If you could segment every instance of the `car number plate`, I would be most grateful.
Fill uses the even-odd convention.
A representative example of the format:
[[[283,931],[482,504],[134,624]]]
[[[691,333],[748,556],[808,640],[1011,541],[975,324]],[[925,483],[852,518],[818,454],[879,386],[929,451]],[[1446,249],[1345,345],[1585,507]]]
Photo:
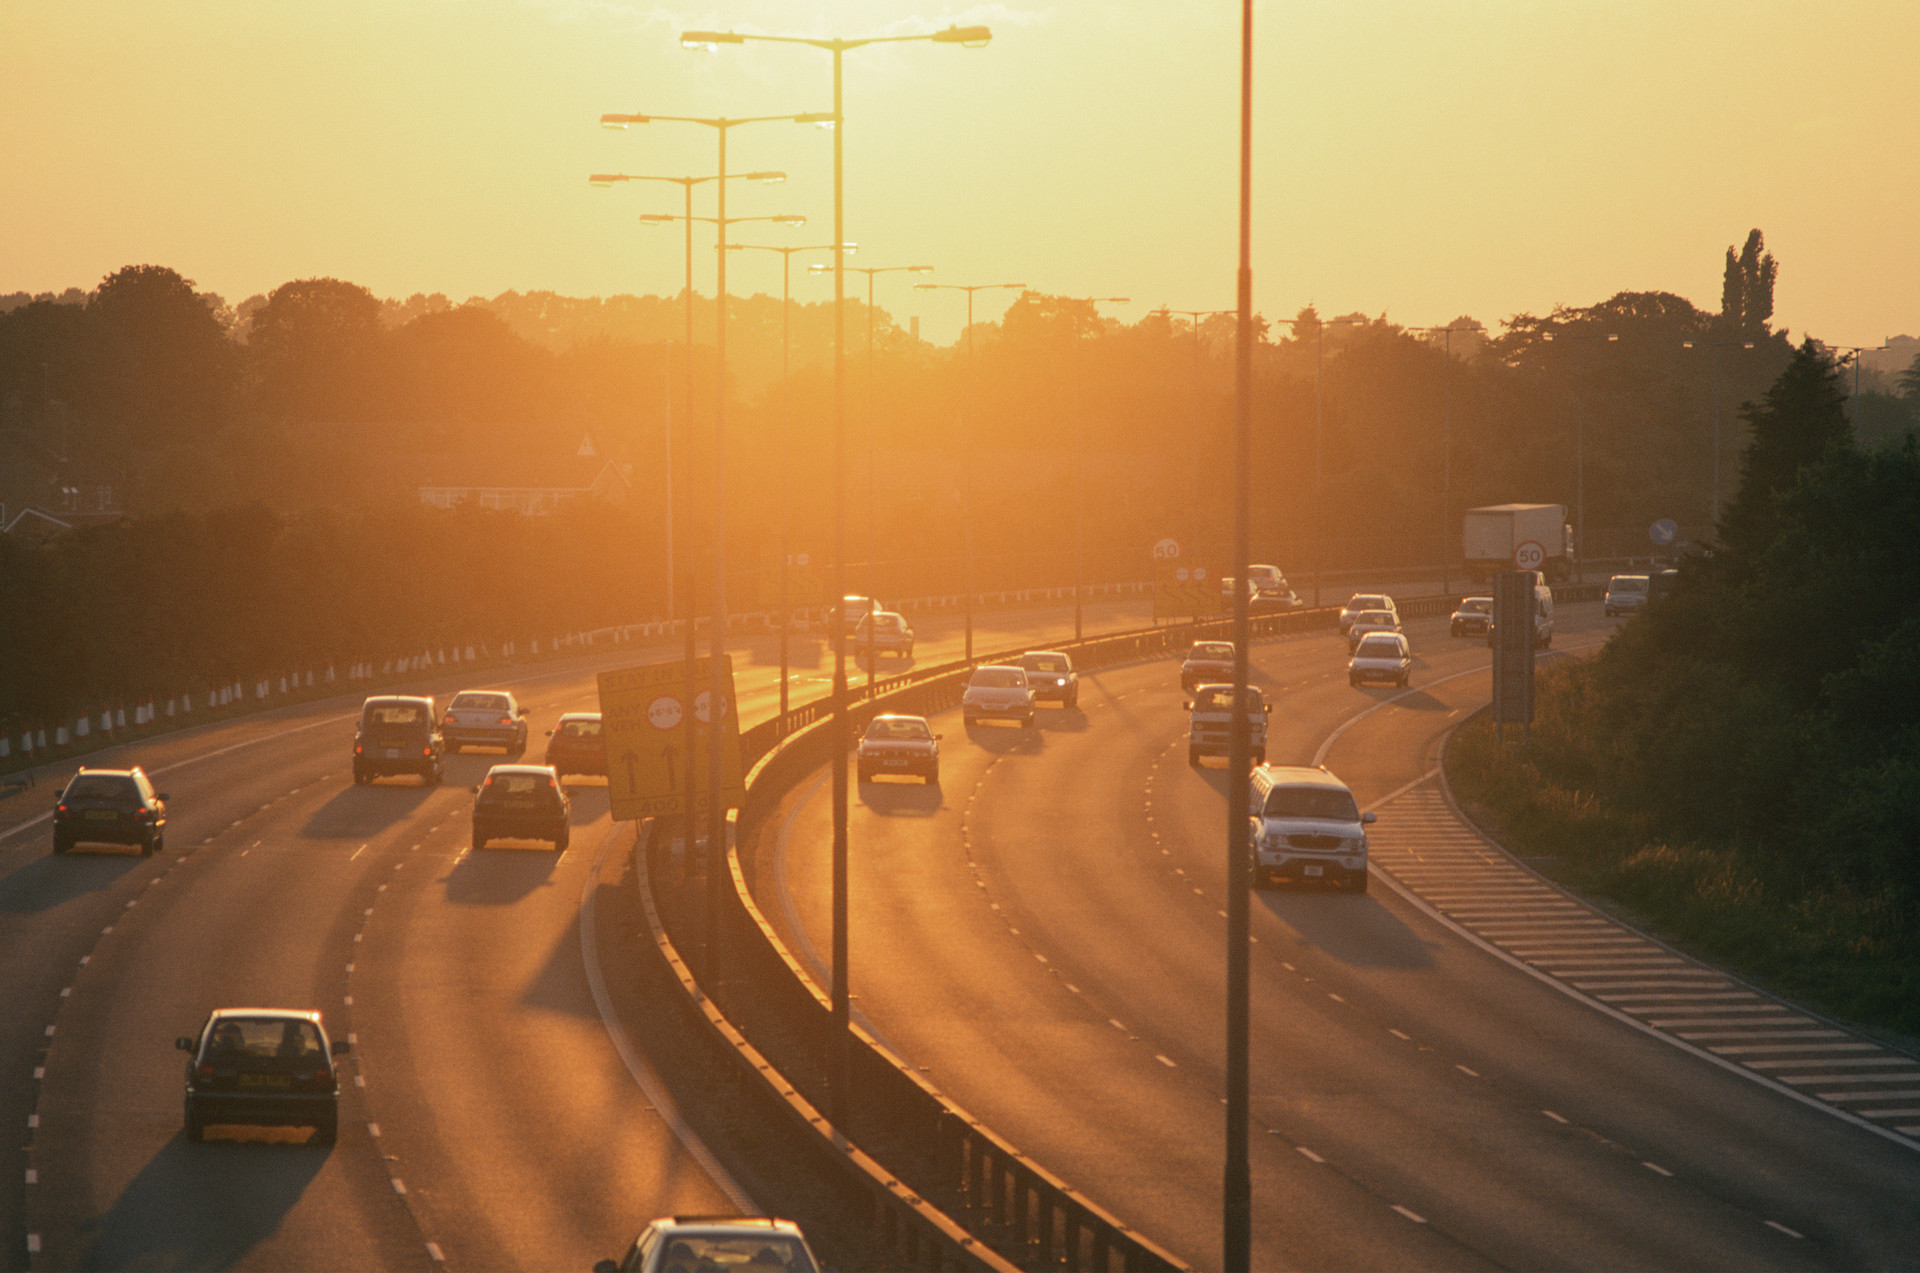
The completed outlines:
[[[1324,868],[1319,865],[1307,865],[1303,867],[1303,875],[1309,877],[1321,877],[1324,872]]]
[[[385,752],[386,758],[391,759],[398,759],[400,756],[400,749],[396,748],[388,748]]]
[[[86,812],[86,819],[92,821],[117,821],[119,815],[114,810],[91,810]]]
[[[291,1086],[290,1076],[278,1074],[265,1074],[243,1073],[238,1076],[238,1086],[250,1088],[286,1088]]]

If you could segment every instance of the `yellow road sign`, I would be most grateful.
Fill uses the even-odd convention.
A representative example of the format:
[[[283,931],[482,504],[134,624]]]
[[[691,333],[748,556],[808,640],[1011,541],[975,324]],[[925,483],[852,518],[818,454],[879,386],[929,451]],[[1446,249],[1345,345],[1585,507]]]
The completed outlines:
[[[730,656],[723,656],[721,703],[716,713],[710,700],[710,658],[697,658],[691,666],[692,698],[688,703],[689,666],[682,660],[600,673],[597,681],[608,757],[609,793],[613,819],[622,821],[685,812],[690,791],[704,804],[709,786],[710,729],[722,729],[721,789],[726,807],[739,807],[745,799],[736,702]],[[688,757],[686,720],[690,711],[694,720],[693,756]]]

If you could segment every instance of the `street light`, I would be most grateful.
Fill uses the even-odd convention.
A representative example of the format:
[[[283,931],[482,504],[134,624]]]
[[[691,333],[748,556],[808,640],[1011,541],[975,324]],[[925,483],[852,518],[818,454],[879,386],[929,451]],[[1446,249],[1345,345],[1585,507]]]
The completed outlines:
[[[717,137],[717,209],[716,353],[716,392],[714,449],[712,626],[709,641],[709,687],[710,719],[708,723],[709,803],[708,808],[708,916],[706,971],[711,983],[718,975],[720,919],[722,913],[725,798],[721,782],[724,731],[721,726],[724,714],[738,705],[726,703],[723,660],[726,636],[725,444],[727,263],[726,204],[727,143],[730,130],[741,125],[764,122],[820,123],[837,119],[837,115],[810,113],[740,118],[657,116],[638,114],[602,114],[602,126],[622,129],[632,124],[679,121],[711,128]],[[657,222],[673,218],[653,214],[642,219]],[[805,223],[803,218],[777,218],[788,224]]]
[[[1314,551],[1313,586],[1313,606],[1320,607],[1320,587],[1324,553],[1323,478],[1322,448],[1323,420],[1322,374],[1325,328],[1330,325],[1364,324],[1367,320],[1353,317],[1320,320],[1316,314],[1314,320],[1316,333],[1315,392],[1315,471],[1313,517]],[[1294,329],[1305,319],[1274,319]]]
[[[764,250],[781,254],[783,283],[782,308],[782,405],[777,453],[785,459],[791,434],[791,410],[789,365],[790,343],[790,265],[794,252],[833,251],[836,245],[785,246],[735,243],[728,246],[730,250]],[[781,496],[779,596],[780,622],[780,682],[779,713],[783,718],[789,710],[789,643],[790,621],[789,586],[790,550],[790,512],[789,483],[779,482]],[[842,244],[841,249],[849,253],[856,250],[856,244]]]
[[[1087,444],[1087,412],[1086,377],[1088,356],[1083,355],[1076,370],[1076,385],[1079,433],[1077,445],[1082,454],[1071,465],[1074,530],[1073,585],[1074,613],[1074,639],[1077,643],[1083,639],[1083,615],[1081,582],[1084,571],[1083,498],[1083,478],[1084,454]],[[1103,303],[1126,304],[1131,299],[1123,296],[1106,297],[1063,297],[1058,298],[1094,306]]]
[[[607,190],[616,184],[640,181],[658,181],[681,185],[685,201],[685,226],[684,341],[686,376],[685,398],[689,432],[691,428],[694,396],[693,321],[693,227],[696,220],[692,205],[694,187],[711,181],[724,185],[725,180],[752,180],[771,185],[786,181],[786,173],[777,171],[758,171],[749,173],[700,176],[673,176],[599,172],[588,177],[590,185]],[[689,710],[684,717],[684,751],[688,759],[689,785],[684,821],[685,860],[692,861],[695,839],[697,793],[694,789],[692,759],[695,749],[695,718]],[[691,680],[696,653],[696,607],[694,603],[693,571],[688,569],[689,599],[684,637],[688,682],[685,701],[692,703],[696,690]],[[675,583],[673,576],[671,420],[669,416],[667,426],[668,510],[668,620],[672,620]],[[652,225],[662,218],[645,214],[641,220]],[[691,557],[691,533],[681,536]]]
[[[870,601],[869,614],[877,613],[877,568],[878,546],[876,529],[875,436],[877,429],[874,380],[875,313],[874,280],[877,274],[894,272],[931,273],[935,267],[925,265],[879,267],[845,267],[867,275],[867,397],[866,430],[867,503],[867,587]],[[868,619],[867,679],[869,695],[875,684],[877,669],[875,648],[878,620]],[[837,267],[814,265],[808,267],[811,274],[824,274]]]
[[[831,1003],[835,1038],[830,1065],[833,1121],[843,1125],[850,1111],[850,1011],[847,969],[847,837],[848,815],[846,690],[844,626],[836,605],[834,631],[835,666],[830,735],[834,839],[832,871],[833,911]],[[831,242],[844,245],[844,176],[843,53],[872,44],[921,40],[978,48],[992,40],[988,27],[954,27],[926,34],[851,39],[748,35],[732,32],[688,31],[681,36],[684,45],[713,49],[722,44],[742,44],[750,40],[804,45],[828,51],[832,57],[834,139],[833,144],[834,225]],[[835,252],[834,462],[835,532],[835,596],[845,595],[845,484],[844,461],[845,406],[844,250]]]
[[[1200,396],[1201,360],[1200,323],[1201,319],[1237,313],[1232,310],[1204,311],[1174,311],[1164,306],[1156,312],[1170,316],[1183,316],[1189,318],[1194,338],[1192,368],[1191,404],[1192,452],[1192,550],[1198,553],[1201,535],[1201,419]]]
[[[1451,449],[1453,360],[1451,353],[1451,338],[1455,331],[1486,331],[1478,321],[1466,324],[1451,324],[1441,327],[1407,328],[1409,332],[1444,333],[1445,365],[1443,379],[1443,489],[1441,549],[1442,557],[1442,596],[1449,595],[1451,554],[1448,543],[1451,533]]]
[[[1746,341],[1714,342],[1713,341],[1682,341],[1682,349],[1705,347],[1713,350],[1712,427],[1712,459],[1711,512],[1710,525],[1717,535],[1721,505],[1721,352],[1726,349],[1752,350],[1756,342]]]
[[[1611,333],[1574,334],[1564,331],[1557,333],[1548,331],[1542,333],[1542,340],[1552,342],[1558,337],[1565,337],[1575,344],[1576,356],[1574,393],[1576,416],[1576,525],[1574,555],[1577,565],[1576,582],[1583,581],[1585,555],[1588,549],[1584,511],[1584,399],[1581,389],[1584,373],[1584,352],[1586,344],[1593,341],[1618,342],[1619,335]]]
[[[971,508],[972,498],[972,453],[977,405],[973,329],[973,295],[980,290],[1003,289],[1026,290],[1025,283],[963,285],[940,283],[919,283],[915,290],[955,290],[965,292],[967,297],[967,406],[962,449],[962,505],[965,607],[965,661],[971,663],[973,656],[973,613],[975,589]]]

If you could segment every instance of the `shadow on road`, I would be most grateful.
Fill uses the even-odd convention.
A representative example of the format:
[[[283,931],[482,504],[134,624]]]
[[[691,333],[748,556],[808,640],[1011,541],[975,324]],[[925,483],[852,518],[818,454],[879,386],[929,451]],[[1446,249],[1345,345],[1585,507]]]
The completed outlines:
[[[599,1017],[582,962],[581,938],[577,924],[569,923],[560,931],[549,955],[521,994],[519,1002],[524,1007],[592,1019]],[[614,885],[602,883],[596,897],[603,915],[615,904],[611,896]]]
[[[911,783],[868,781],[859,784],[859,802],[881,816],[932,817],[942,808],[942,790],[937,784],[927,784],[916,780]]]
[[[1415,969],[1430,967],[1434,961],[1431,948],[1374,898],[1341,894],[1310,886],[1285,886],[1256,893],[1255,899],[1302,940],[1347,965],[1363,968]]]
[[[50,910],[85,894],[110,888],[141,861],[137,848],[122,850],[115,846],[95,852],[80,848],[61,855],[36,858],[0,880],[0,913],[29,914]]]
[[[825,642],[820,637],[793,633],[788,636],[788,662],[790,669],[807,668],[818,668],[826,650]],[[755,641],[750,651],[752,664],[759,666],[778,666],[780,661],[777,632],[770,641]]]
[[[1091,725],[1084,711],[1076,707],[1070,708],[1060,707],[1051,709],[1039,708],[1036,715],[1038,727],[1049,732],[1072,733],[1084,733]]]
[[[495,840],[485,849],[469,853],[460,859],[444,879],[447,900],[455,904],[499,906],[512,905],[539,889],[548,886],[561,857],[547,841]]]
[[[1030,729],[1016,725],[996,722],[991,724],[983,723],[964,726],[966,737],[985,751],[1003,755],[1018,754],[1038,754],[1044,747],[1043,731],[1037,727]]]
[[[259,1144],[255,1136],[242,1143],[216,1140],[193,1146],[177,1133],[133,1180],[109,1210],[82,1230],[88,1245],[77,1265],[89,1269],[226,1268],[241,1262],[258,1243],[274,1234],[328,1159],[328,1150],[301,1144]]]
[[[299,832],[301,838],[324,839],[365,839],[412,816],[435,789],[401,777],[391,787],[381,782],[364,787],[349,785],[314,812]]]

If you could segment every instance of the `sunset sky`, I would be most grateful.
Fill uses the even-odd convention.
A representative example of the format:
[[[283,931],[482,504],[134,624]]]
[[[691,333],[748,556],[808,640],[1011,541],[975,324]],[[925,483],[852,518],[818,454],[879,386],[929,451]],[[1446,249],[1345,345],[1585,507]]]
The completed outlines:
[[[681,28],[853,37],[986,22],[997,38],[984,50],[912,42],[847,54],[847,225],[863,265],[934,264],[939,282],[1023,282],[1047,292],[1131,296],[1112,313],[1131,322],[1151,307],[1220,308],[1233,303],[1237,4],[1134,0],[912,7],[868,1],[649,5],[610,0],[341,0],[303,5],[241,0],[8,0],[0,10],[0,292],[87,288],[126,263],[167,264],[234,302],[294,278],[332,274],[389,296],[547,290],[573,295],[678,291],[683,268],[678,228],[640,226],[637,213],[680,210],[677,186],[589,188],[594,170],[681,175],[713,170],[713,131],[666,122],[615,133],[596,126],[602,111],[739,116],[828,110],[831,60],[813,49],[766,45],[685,51]],[[1295,0],[1257,8],[1255,301],[1267,313],[1363,311],[1416,325],[1592,303],[1620,289],[1664,289],[1717,309],[1721,253],[1758,225],[1781,263],[1775,322],[1834,343],[1871,345],[1920,328],[1920,5],[1907,0]],[[807,227],[740,226],[740,241],[821,243],[831,238],[830,134],[814,127],[771,122],[734,130],[730,168],[785,168],[786,186],[733,185],[734,214],[805,213]],[[879,304],[943,342],[958,332],[964,301],[882,277]],[[778,256],[738,254],[729,290],[779,292]],[[831,287],[796,269],[795,296],[818,301]],[[712,291],[710,236],[695,286]]]

